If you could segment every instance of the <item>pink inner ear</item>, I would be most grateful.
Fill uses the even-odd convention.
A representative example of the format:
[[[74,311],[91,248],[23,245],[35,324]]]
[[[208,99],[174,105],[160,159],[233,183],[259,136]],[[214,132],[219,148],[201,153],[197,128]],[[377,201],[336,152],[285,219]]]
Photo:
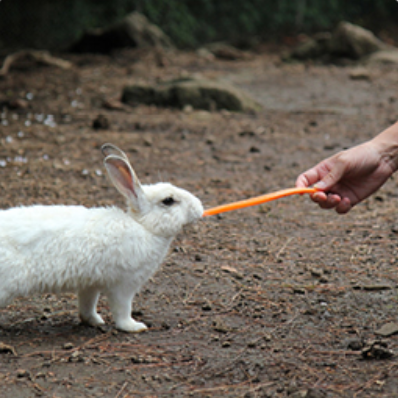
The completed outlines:
[[[119,184],[124,188],[124,190],[133,194],[135,198],[139,198],[136,192],[131,173],[124,161],[114,160],[113,159],[112,165],[117,171],[118,172],[114,175]]]
[[[122,182],[129,191],[133,193],[133,194],[137,199],[137,193],[136,193],[131,174],[127,169],[125,165],[120,165],[122,166],[117,166],[117,167],[119,171],[122,176]]]

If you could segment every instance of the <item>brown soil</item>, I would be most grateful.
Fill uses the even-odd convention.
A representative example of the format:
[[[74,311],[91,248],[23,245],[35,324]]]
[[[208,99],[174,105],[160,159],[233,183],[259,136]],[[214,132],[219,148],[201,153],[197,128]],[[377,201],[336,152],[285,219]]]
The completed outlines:
[[[47,295],[19,299],[0,311],[0,396],[5,397],[119,397],[393,397],[398,391],[398,357],[385,358],[376,354],[365,360],[360,350],[364,342],[376,339],[375,330],[397,319],[397,236],[398,179],[393,177],[378,193],[345,216],[321,210],[306,197],[292,197],[268,204],[205,219],[178,236],[163,267],[144,288],[134,302],[134,316],[151,327],[148,332],[134,335],[115,331],[105,297],[99,308],[108,325],[98,330],[78,324],[75,295]],[[163,55],[125,51],[110,58],[95,56],[65,56],[76,65],[71,71],[19,62],[0,83],[0,101],[18,100],[14,110],[4,107],[0,124],[0,208],[37,203],[50,204],[123,205],[123,201],[104,175],[99,147],[109,141],[125,149],[143,183],[167,180],[196,194],[207,207],[293,186],[298,174],[330,154],[370,138],[397,119],[398,81],[395,67],[372,67],[364,80],[350,79],[351,67],[280,64],[278,55],[262,54],[245,61],[209,61],[190,53]],[[222,78],[238,86],[264,105],[264,111],[254,114],[119,106],[117,101],[125,84],[171,78],[198,73],[207,78]],[[398,337],[386,337],[387,350],[398,353]],[[92,129],[92,123],[100,114],[105,116],[96,123],[106,129]]]

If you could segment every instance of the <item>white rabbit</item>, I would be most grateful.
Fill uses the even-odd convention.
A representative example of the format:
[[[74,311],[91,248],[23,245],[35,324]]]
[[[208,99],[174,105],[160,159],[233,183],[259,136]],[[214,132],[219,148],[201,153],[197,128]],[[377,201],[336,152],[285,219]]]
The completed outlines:
[[[81,206],[40,206],[18,207],[0,211],[0,307],[9,304],[15,297],[47,292],[76,292],[78,296],[79,314],[82,321],[94,326],[104,324],[103,320],[96,310],[97,302],[101,291],[107,296],[116,327],[127,332],[139,332],[147,329],[146,325],[131,318],[131,307],[134,296],[159,267],[167,254],[172,239],[185,225],[198,220],[202,216],[203,208],[200,200],[188,192],[167,183],[159,183],[152,185],[141,185],[126,156],[121,150],[110,144],[105,144],[102,148],[105,166],[112,183],[127,201],[128,208],[126,212],[118,208],[88,208]]]

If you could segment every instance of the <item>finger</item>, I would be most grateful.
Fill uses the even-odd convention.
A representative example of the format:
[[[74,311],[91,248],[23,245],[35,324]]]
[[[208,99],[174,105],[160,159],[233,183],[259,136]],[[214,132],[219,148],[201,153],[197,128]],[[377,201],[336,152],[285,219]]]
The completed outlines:
[[[351,210],[352,208],[353,207],[349,198],[346,197],[341,200],[341,201],[336,207],[336,212],[340,214],[345,214]]]
[[[331,209],[336,207],[339,206],[340,202],[341,202],[341,198],[339,195],[333,194],[328,194],[326,200],[324,200],[320,202],[318,202],[319,206],[324,209]]]
[[[344,174],[345,172],[345,167],[346,169],[345,163],[341,160],[337,162],[336,162],[333,167],[322,179],[322,180],[315,184],[315,187],[320,189],[326,191],[330,189],[339,182],[339,181]]]
[[[337,205],[340,201],[341,199],[339,195],[335,194],[327,193],[320,191],[315,193],[310,197],[314,200],[313,201],[319,204],[324,204],[324,205],[329,207],[333,207],[333,205]]]
[[[296,181],[296,186],[299,187],[307,187],[312,185],[318,182],[321,178],[318,172],[316,167],[313,168],[308,170],[300,175],[299,176]]]
[[[323,192],[324,191],[320,191],[315,193],[311,195],[310,194],[311,199],[316,203],[323,203],[327,201],[327,193]]]
[[[296,181],[295,186],[298,187],[307,187],[311,184],[309,184],[307,179],[304,173],[300,175],[299,176]]]

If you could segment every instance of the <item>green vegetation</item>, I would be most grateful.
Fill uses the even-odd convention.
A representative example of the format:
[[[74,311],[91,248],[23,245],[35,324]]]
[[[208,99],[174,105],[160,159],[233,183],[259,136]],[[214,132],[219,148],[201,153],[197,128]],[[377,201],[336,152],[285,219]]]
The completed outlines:
[[[109,25],[133,10],[141,12],[168,34],[178,47],[195,47],[203,43],[221,40],[227,40],[243,44],[255,36],[262,39],[300,32],[310,32],[333,28],[340,20],[347,20],[377,31],[394,24],[398,9],[398,2],[393,0],[330,0],[326,1],[312,0],[249,0],[243,1],[223,0],[116,0],[111,2],[107,0],[71,0],[67,1],[55,0],[1,0],[0,5],[0,37],[5,47],[15,46],[44,47],[52,48],[65,46],[78,37],[84,29]]]

